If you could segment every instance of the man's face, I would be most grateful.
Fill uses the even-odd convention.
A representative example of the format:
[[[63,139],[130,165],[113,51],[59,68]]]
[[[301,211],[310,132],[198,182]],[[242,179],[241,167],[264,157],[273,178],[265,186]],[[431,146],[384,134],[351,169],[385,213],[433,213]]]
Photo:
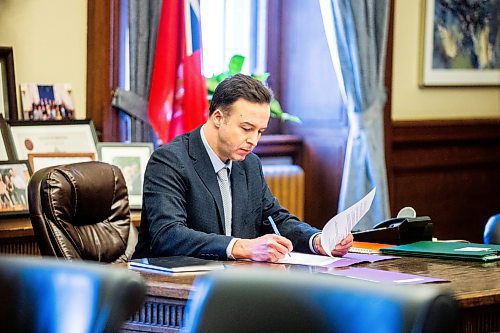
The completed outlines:
[[[241,161],[255,148],[263,132],[266,130],[270,115],[270,109],[269,104],[262,104],[250,102],[240,98],[231,107],[229,111],[225,113],[221,110],[217,109],[212,116],[215,124],[218,129],[218,136],[216,146],[214,150],[221,160],[225,162],[228,160]]]

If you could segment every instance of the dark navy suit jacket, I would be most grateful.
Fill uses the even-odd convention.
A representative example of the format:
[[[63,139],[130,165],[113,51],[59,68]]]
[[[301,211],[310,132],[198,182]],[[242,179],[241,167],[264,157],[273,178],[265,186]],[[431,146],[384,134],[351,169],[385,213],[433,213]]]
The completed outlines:
[[[141,223],[139,233],[139,238],[134,257],[139,258],[178,255],[186,255],[210,259],[227,259],[226,249],[232,237],[224,235],[224,216],[222,200],[216,174],[201,138],[200,128],[180,136],[168,144],[160,147],[152,154],[145,172]],[[233,210],[232,221],[232,233],[234,237],[245,238],[255,238],[274,231],[267,221],[269,215],[273,217],[282,235],[292,241],[295,251],[310,253],[309,242],[310,237],[319,230],[303,222],[283,208],[269,190],[263,175],[261,162],[255,154],[251,153],[242,162],[233,162],[231,173],[232,205]]]

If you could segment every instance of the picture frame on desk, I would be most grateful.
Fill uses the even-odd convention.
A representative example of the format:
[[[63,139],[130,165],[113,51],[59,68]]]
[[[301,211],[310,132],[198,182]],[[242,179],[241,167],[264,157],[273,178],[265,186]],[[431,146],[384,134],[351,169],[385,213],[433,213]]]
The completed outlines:
[[[97,137],[94,125],[91,120],[72,120],[68,121],[8,121],[11,139],[17,160],[28,160],[28,153],[93,153],[97,155],[97,151],[96,147],[97,141]]]
[[[0,161],[0,216],[26,215],[29,213],[28,200],[28,191],[27,189],[29,181],[32,175],[31,169],[27,161]]]
[[[497,33],[498,29],[494,26],[497,21],[494,16],[498,9],[495,11],[495,0],[487,0],[479,2],[466,2],[454,1],[443,3],[438,0],[424,0],[422,27],[422,51],[420,87],[441,86],[500,86],[500,54],[495,54],[500,52],[500,34]]]
[[[151,143],[113,143],[105,142],[97,144],[98,154],[100,161],[115,165],[119,167],[125,179],[129,196],[129,204],[131,209],[142,209],[142,190],[145,170],[149,159],[154,149],[153,144]]]
[[[13,53],[13,48],[0,46],[0,114],[4,116],[5,119],[16,120],[18,119],[15,76]]]
[[[35,172],[43,168],[61,165],[76,163],[94,161],[96,160],[96,154],[91,152],[87,153],[28,153],[28,160],[30,165],[33,172]]]

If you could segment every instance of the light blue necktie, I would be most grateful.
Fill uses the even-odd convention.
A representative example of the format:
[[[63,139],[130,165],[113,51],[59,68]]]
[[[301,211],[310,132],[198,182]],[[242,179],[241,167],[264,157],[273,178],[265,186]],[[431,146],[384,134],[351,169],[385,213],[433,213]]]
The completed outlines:
[[[217,172],[217,177],[222,197],[224,213],[225,231],[225,235],[231,236],[232,204],[232,199],[229,179],[228,176],[229,169],[226,166]]]

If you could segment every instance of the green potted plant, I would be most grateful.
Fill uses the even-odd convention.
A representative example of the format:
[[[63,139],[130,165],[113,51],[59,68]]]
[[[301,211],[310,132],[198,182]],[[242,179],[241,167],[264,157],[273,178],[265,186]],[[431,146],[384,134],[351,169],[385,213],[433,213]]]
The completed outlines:
[[[210,101],[215,89],[219,83],[229,76],[234,75],[241,72],[245,59],[245,57],[241,55],[234,55],[231,59],[228,66],[228,70],[216,75],[206,78],[206,84],[208,92],[208,97]],[[274,97],[271,101],[270,106],[271,116],[275,118],[279,119],[283,121],[289,121],[299,123],[301,122],[300,118],[296,116],[287,113],[283,111],[280,104]],[[265,82],[270,74],[268,73],[260,74],[256,74],[254,73],[250,76],[260,81]]]

